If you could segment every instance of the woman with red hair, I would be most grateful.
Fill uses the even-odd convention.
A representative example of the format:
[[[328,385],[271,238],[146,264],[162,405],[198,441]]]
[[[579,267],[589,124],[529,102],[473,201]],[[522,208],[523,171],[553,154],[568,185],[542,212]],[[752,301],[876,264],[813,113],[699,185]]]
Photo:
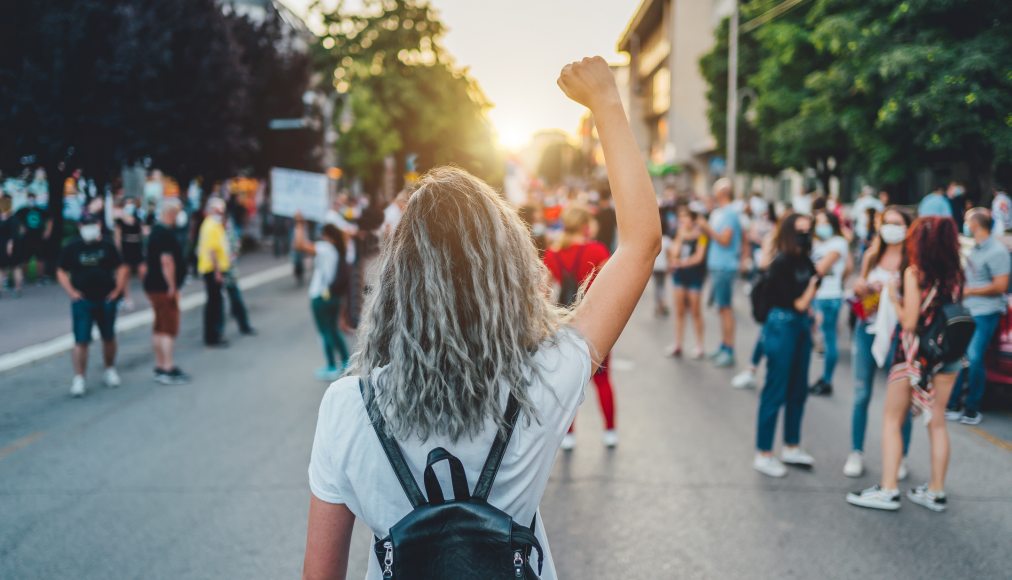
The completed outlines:
[[[947,503],[944,486],[949,457],[949,441],[944,413],[958,372],[964,363],[962,359],[933,368],[920,356],[918,336],[927,328],[943,306],[961,301],[964,277],[960,262],[958,236],[955,221],[946,217],[921,217],[913,223],[906,241],[909,264],[903,274],[902,288],[896,284],[890,288],[889,297],[895,307],[900,325],[900,342],[890,374],[885,403],[882,440],[883,469],[880,484],[859,492],[848,494],[847,501],[856,506],[895,511],[901,506],[897,482],[903,447],[900,429],[912,407],[914,414],[922,414],[926,420],[931,451],[931,475],[929,483],[917,487],[906,493],[909,500],[937,512],[944,511]]]

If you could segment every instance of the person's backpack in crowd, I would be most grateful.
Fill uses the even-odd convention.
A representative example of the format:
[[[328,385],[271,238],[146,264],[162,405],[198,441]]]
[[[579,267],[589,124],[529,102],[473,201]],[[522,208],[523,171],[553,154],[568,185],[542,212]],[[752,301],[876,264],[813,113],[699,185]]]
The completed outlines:
[[[765,322],[770,310],[770,303],[768,295],[769,279],[769,274],[767,270],[759,270],[750,293],[750,299],[753,319],[757,322],[761,324]]]
[[[360,389],[367,406],[374,430],[401,486],[414,509],[391,528],[387,537],[375,540],[374,549],[384,580],[508,580],[537,580],[542,568],[543,551],[533,532],[534,523],[527,527],[515,523],[509,515],[488,503],[487,499],[519,414],[519,406],[514,396],[510,395],[505,415],[508,428],[498,433],[482,469],[474,491],[470,491],[462,463],[445,449],[438,447],[429,452],[424,473],[424,483],[428,499],[422,494],[396,442],[386,434],[385,422],[375,403],[366,390],[368,379],[360,380]],[[445,460],[449,463],[454,499],[446,500],[433,468],[435,464]],[[532,550],[538,553],[538,573],[531,566]]]
[[[338,256],[334,276],[328,288],[330,296],[335,297],[344,298],[348,292],[350,287],[351,273],[352,265],[346,262],[344,253],[339,253]]]
[[[581,283],[577,273],[586,246],[581,246],[577,252],[571,268],[567,269],[562,260],[560,253],[554,253],[561,274],[560,289],[558,302],[561,306],[570,307],[574,305],[579,294]]]
[[[919,336],[919,355],[931,364],[943,364],[957,361],[966,354],[967,350],[975,329],[975,323],[968,309],[959,302],[953,302],[939,306],[930,324],[923,329]]]

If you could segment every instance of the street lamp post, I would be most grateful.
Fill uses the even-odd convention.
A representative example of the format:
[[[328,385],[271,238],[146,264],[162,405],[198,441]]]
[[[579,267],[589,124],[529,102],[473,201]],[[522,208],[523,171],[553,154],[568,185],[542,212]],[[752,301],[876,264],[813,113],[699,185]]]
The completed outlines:
[[[737,128],[739,101],[738,94],[738,48],[739,26],[739,6],[737,0],[732,0],[733,7],[730,19],[728,65],[728,82],[726,134],[727,163],[726,174],[734,188],[736,178],[736,170]]]

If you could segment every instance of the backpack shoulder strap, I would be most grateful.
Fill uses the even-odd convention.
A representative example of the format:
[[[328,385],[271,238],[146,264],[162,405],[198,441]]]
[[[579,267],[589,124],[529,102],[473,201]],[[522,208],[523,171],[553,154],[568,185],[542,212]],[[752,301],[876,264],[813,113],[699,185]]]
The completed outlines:
[[[386,433],[385,422],[375,402],[375,398],[369,399],[366,392],[366,385],[369,381],[369,377],[360,377],[359,382],[360,392],[366,405],[367,411],[370,417],[370,421],[397,479],[414,509],[425,504],[426,500],[411,472],[396,441],[392,440]]]
[[[481,472],[472,497],[487,500],[491,490],[493,482],[501,464],[506,449],[519,416],[519,403],[511,392],[508,400],[505,415],[506,429],[498,432]]]

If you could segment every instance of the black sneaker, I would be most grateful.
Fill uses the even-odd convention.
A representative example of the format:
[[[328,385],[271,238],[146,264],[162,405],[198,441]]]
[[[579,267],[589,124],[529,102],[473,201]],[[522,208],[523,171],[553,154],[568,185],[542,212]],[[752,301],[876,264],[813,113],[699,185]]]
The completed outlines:
[[[191,382],[191,377],[180,369],[179,367],[174,367],[168,374],[172,379],[174,381],[173,384],[185,384]]]
[[[812,385],[809,390],[810,394],[818,396],[828,396],[832,394],[833,388],[831,384],[823,380],[819,380],[819,381]]]

